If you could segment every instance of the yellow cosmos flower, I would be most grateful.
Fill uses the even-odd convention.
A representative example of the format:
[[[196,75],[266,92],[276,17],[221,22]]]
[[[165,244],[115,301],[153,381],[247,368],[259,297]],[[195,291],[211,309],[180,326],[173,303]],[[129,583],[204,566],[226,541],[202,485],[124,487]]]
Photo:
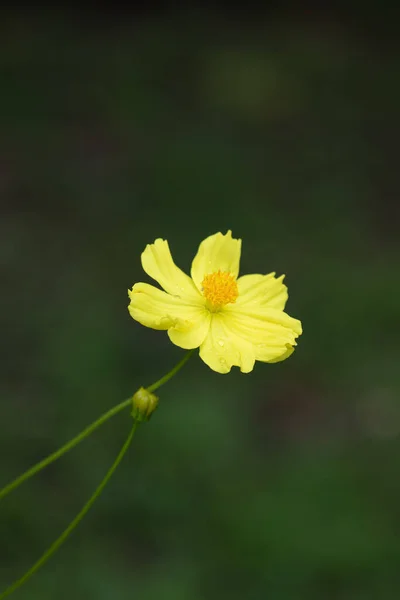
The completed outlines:
[[[129,292],[130,302],[128,309],[132,317],[143,325],[157,330],[167,330],[170,340],[176,345],[185,349],[199,348],[202,360],[212,369],[220,373],[228,373],[232,366],[238,366],[243,373],[252,371],[256,360],[271,363],[283,360],[292,354],[297,338],[302,332],[301,322],[283,312],[288,297],[287,288],[282,282],[284,276],[276,278],[275,273],[238,276],[241,250],[241,240],[232,238],[231,230],[225,235],[218,233],[207,238],[201,244],[192,264],[190,277],[177,267],[173,261],[167,240],[158,239],[152,244],[147,245],[141,257],[143,269],[152,278],[157,281],[164,291],[145,283],[136,283]]]

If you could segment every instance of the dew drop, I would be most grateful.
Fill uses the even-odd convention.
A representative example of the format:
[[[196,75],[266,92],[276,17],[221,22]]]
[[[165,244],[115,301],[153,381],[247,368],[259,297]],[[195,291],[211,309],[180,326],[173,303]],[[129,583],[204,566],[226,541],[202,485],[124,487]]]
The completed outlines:
[[[224,346],[224,341],[222,340],[218,340],[218,344],[222,347]]]

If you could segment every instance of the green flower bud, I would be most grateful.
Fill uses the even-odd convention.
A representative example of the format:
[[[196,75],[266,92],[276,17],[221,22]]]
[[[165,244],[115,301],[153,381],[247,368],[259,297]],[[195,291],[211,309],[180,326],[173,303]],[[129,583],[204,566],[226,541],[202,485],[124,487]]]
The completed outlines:
[[[133,395],[132,401],[133,405],[132,416],[136,421],[140,422],[144,422],[148,421],[150,417],[157,407],[159,398],[153,394],[146,389],[142,387]]]

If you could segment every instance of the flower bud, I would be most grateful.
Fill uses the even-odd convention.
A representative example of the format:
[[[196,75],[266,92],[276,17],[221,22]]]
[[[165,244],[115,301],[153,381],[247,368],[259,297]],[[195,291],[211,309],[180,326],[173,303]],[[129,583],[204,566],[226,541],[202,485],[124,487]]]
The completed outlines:
[[[159,398],[153,394],[146,389],[142,387],[133,395],[132,401],[133,405],[132,416],[135,420],[139,422],[143,422],[148,421],[150,417],[157,407]]]

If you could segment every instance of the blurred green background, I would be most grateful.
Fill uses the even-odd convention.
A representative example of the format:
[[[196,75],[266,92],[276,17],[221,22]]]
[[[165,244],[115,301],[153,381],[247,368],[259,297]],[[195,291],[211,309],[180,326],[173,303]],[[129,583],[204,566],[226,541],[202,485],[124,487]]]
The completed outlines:
[[[131,450],[106,491],[65,547],[14,597],[22,599],[261,600],[391,600],[400,598],[400,425],[398,349],[399,309],[399,227],[398,130],[400,50],[397,45],[326,16],[270,15],[241,19],[240,14],[206,10],[153,12],[95,18],[69,13],[7,14],[0,25],[0,163],[3,356],[1,362],[0,447],[0,486],[68,440],[104,411],[168,371],[183,356],[164,333],[143,328],[129,317],[127,291],[135,281],[150,281],[140,268],[140,252],[158,236],[169,240],[175,261],[187,271],[200,241],[212,233],[229,229],[243,240],[242,273],[286,272],[289,291],[288,313],[303,320],[304,333],[292,358],[275,366],[258,363],[251,374],[216,375],[196,357],[161,392],[160,407],[150,423],[140,429]],[[33,563],[80,509],[113,461],[130,427],[128,412],[114,418],[86,442],[0,503],[0,584],[2,589]]]

